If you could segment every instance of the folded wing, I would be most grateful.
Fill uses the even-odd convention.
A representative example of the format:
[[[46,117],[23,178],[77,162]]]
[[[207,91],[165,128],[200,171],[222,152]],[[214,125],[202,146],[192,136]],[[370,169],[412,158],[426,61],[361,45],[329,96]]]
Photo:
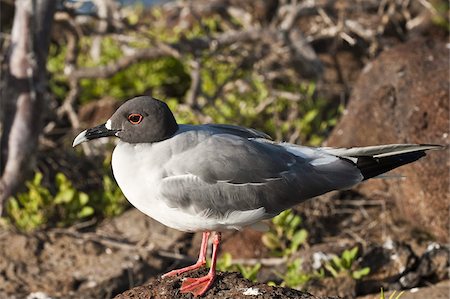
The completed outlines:
[[[343,159],[319,150],[286,144],[277,144],[258,138],[247,138],[240,135],[229,134],[229,129],[226,133],[204,134],[197,132],[196,141],[191,143],[196,145],[191,147],[185,146],[185,151],[176,153],[165,166],[166,176],[161,184],[160,189],[169,206],[220,217],[236,211],[264,210],[267,217],[271,217],[288,208],[309,198],[337,189],[349,188],[362,180],[362,176],[355,164],[347,159]],[[192,140],[193,136],[188,132],[175,137],[185,138],[187,142]],[[179,139],[175,142],[184,142]]]

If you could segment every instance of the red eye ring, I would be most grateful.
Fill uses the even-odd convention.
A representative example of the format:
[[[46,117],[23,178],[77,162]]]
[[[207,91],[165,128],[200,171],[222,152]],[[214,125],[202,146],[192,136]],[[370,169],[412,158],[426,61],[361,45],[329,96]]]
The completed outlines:
[[[128,121],[133,124],[135,125],[141,123],[141,122],[143,118],[144,117],[140,114],[136,113],[133,113],[128,116]]]

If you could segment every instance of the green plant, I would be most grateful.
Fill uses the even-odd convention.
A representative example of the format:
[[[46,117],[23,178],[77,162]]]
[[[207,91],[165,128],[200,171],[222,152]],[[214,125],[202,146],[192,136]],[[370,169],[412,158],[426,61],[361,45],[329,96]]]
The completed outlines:
[[[96,192],[91,195],[92,199],[92,204],[96,212],[104,217],[111,217],[116,216],[122,213],[126,207],[127,203],[120,189],[110,176],[106,175],[103,178],[103,189]]]
[[[245,266],[241,264],[234,264],[232,260],[232,256],[230,253],[226,252],[217,260],[217,262],[216,266],[218,270],[223,271],[236,271],[241,273],[243,277],[247,279],[252,281],[256,281],[258,272],[261,268],[261,264],[259,263],[256,264],[252,266]]]
[[[362,278],[370,273],[370,268],[366,267],[359,269],[353,270],[353,262],[357,259],[358,253],[358,247],[356,246],[353,248],[344,250],[341,256],[333,256],[331,260],[325,264],[325,268],[333,277],[337,277],[343,274],[350,274],[352,278],[357,280]]]
[[[404,291],[401,291],[398,295],[397,293],[397,297],[396,295],[395,297],[396,293],[395,289],[394,292],[390,295],[388,299],[398,299],[403,295]],[[386,299],[383,288],[381,288],[380,297],[380,299]]]
[[[33,180],[26,182],[26,187],[28,188],[28,192],[19,194],[15,198],[13,197],[8,200],[7,209],[8,218],[20,229],[25,230],[30,230],[43,225],[47,222],[47,215],[46,210],[42,207],[46,207],[50,201],[51,195],[49,190],[41,186],[42,178],[43,178],[41,173],[36,173]]]
[[[300,227],[302,221],[300,216],[295,214],[292,210],[286,210],[281,213],[272,219],[272,226],[271,230],[263,235],[262,240],[265,246],[272,250],[272,253],[277,256],[288,256],[297,251],[300,246],[306,242],[308,235],[308,231]]]
[[[60,226],[72,223],[76,220],[85,218],[94,214],[94,209],[89,204],[89,197],[86,193],[75,190],[70,182],[62,173],[58,173],[55,178],[57,190],[56,194],[52,195],[50,191],[41,185],[43,177],[41,173],[37,172],[31,181],[26,182],[28,192],[21,193],[9,199],[7,207],[8,217],[15,226],[22,230],[31,230],[46,225],[51,221],[56,221]]]
[[[278,285],[283,286],[285,286],[298,289],[307,284],[310,280],[315,279],[320,279],[324,277],[325,273],[323,269],[320,269],[311,273],[304,272],[302,266],[303,260],[300,258],[298,258],[287,264],[287,268],[286,272],[282,274],[276,273],[283,281]],[[275,282],[271,281],[267,284],[273,287],[277,285]]]
[[[441,28],[447,32],[449,32],[450,30],[450,23],[448,17],[448,12],[450,8],[449,5],[448,1],[445,1],[440,0],[436,1],[431,1],[429,4],[431,7],[432,14],[431,19],[433,24]]]
[[[58,190],[55,196],[49,198],[49,204],[54,205],[55,209],[51,215],[56,218],[58,226],[66,226],[71,224],[78,220],[86,218],[94,214],[94,208],[91,206],[88,194],[76,190],[66,176],[62,173],[58,173],[55,179]]]
[[[106,176],[103,179],[103,190],[89,194],[76,190],[68,178],[63,173],[58,173],[55,178],[56,193],[52,194],[49,189],[42,186],[42,181],[43,177],[41,173],[37,172],[32,180],[26,182],[27,191],[10,198],[7,205],[7,216],[10,222],[21,230],[28,231],[38,228],[53,226],[67,226],[84,219],[95,216],[101,217],[117,215],[123,211],[125,206],[125,201],[119,188],[114,183],[110,177]]]
[[[286,286],[290,287],[295,288],[301,287],[312,279],[319,279],[324,276],[324,271],[317,271],[313,273],[307,273],[303,272],[302,265],[302,258],[297,258],[292,263],[288,264],[287,270],[285,274],[281,275],[282,281],[281,286]]]
[[[127,99],[151,91],[154,96],[162,98],[173,97],[180,97],[185,94],[190,84],[190,77],[186,72],[185,67],[181,61],[172,57],[163,57],[157,59],[136,63],[124,70],[118,72],[110,78],[96,78],[84,79],[80,81],[81,89],[79,97],[81,103],[86,103],[90,101],[109,96],[118,99]],[[64,61],[68,47],[64,45],[57,47],[53,45],[50,49],[50,53],[48,61],[48,69],[52,75],[49,84],[52,91],[59,100],[64,99],[69,89],[68,79],[64,74]],[[90,67],[109,64],[123,55],[118,42],[109,37],[102,38],[102,55],[99,62],[94,62],[87,51],[81,51],[78,60],[80,67]],[[87,48],[91,47],[92,41],[91,37],[86,36],[82,38],[81,43],[82,47]],[[136,78],[144,78],[141,80],[136,80]]]
[[[214,56],[207,50],[197,53],[195,58],[201,66],[200,79],[200,88],[197,99],[202,114],[211,118],[211,122],[236,124],[256,128],[282,140],[288,140],[294,133],[303,144],[319,145],[336,122],[342,110],[336,103],[317,96],[315,81],[299,81],[297,77],[270,83],[255,68],[250,58],[227,47],[218,49]],[[97,78],[81,79],[80,86],[79,102],[83,104],[103,97],[111,97],[122,100],[141,94],[150,94],[167,102],[176,115],[179,123],[199,123],[198,111],[187,105],[180,105],[185,99],[191,83],[190,68],[191,54],[185,54],[181,57],[161,57],[156,59],[140,61],[116,73],[110,78]],[[168,27],[164,15],[159,8],[153,8],[150,15],[138,10],[127,15],[131,24],[144,24],[141,31],[126,31],[130,38],[129,46],[138,49],[154,47],[154,41],[173,43],[186,39],[208,36],[223,32],[223,23],[219,15],[204,17],[192,23],[188,28],[176,26]],[[107,65],[123,57],[123,43],[110,36],[103,37],[101,43],[101,56],[95,61],[87,50],[92,47],[93,39],[89,36],[82,36],[79,43],[80,49],[77,61],[77,67],[81,68]],[[50,87],[56,98],[62,101],[69,90],[68,79],[64,72],[67,47],[64,43],[51,46],[48,62],[48,68],[51,74]],[[295,102],[282,94],[287,93],[300,96]],[[237,26],[241,26],[237,20],[231,20]],[[296,116],[290,118],[294,111]]]

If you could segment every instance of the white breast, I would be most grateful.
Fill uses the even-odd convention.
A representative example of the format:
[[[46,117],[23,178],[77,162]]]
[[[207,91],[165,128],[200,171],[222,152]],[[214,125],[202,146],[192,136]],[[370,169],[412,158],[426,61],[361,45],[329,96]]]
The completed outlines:
[[[190,214],[179,209],[167,206],[166,202],[160,192],[159,187],[163,179],[170,179],[165,168],[171,158],[170,146],[163,142],[152,144],[131,144],[123,142],[119,142],[113,153],[112,160],[112,167],[114,176],[120,188],[129,202],[142,212],[163,224],[169,227],[188,232],[199,231],[207,231],[231,229],[239,229],[259,221],[265,215],[264,208],[255,210],[245,211],[236,211],[231,213],[222,219],[211,218],[207,210],[197,214]],[[171,173],[175,176],[184,174]]]
[[[157,155],[153,154],[155,151],[151,144],[132,144],[119,142],[114,151],[112,157],[112,167],[114,176],[125,197],[137,208],[149,216],[159,221],[159,215],[158,211],[163,210],[156,206],[161,203],[158,199],[158,187],[163,177],[162,168],[161,169],[162,161],[157,160]]]

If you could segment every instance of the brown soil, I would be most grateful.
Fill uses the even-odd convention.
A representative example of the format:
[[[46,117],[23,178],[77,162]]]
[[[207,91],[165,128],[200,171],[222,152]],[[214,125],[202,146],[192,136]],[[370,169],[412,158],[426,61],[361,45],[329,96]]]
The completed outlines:
[[[159,280],[160,275],[168,270],[192,263],[197,255],[199,239],[191,234],[181,233],[167,228],[152,220],[133,208],[121,216],[104,222],[97,227],[56,229],[28,234],[4,231],[0,235],[0,298],[24,298],[35,292],[42,292],[53,298],[101,298],[110,297],[148,281],[143,287],[139,287],[128,292],[129,298],[141,298],[137,294],[159,294],[178,297],[179,279]],[[311,281],[303,287],[316,296],[338,295],[344,298],[354,298],[365,294],[378,293],[381,286],[386,290],[421,287],[448,279],[449,248],[434,242],[427,235],[419,234],[405,222],[397,222],[395,211],[387,198],[378,197],[370,199],[353,192],[341,192],[309,201],[299,207],[298,212],[303,215],[304,225],[310,235],[308,242],[291,259],[302,258],[304,273],[311,273],[314,269],[314,256],[318,253],[339,255],[344,249],[360,246],[360,258],[355,262],[354,269],[369,266],[372,274],[357,282],[344,275],[336,279],[328,278]],[[277,266],[263,266],[258,276],[260,284],[255,284],[240,278],[234,274],[221,274],[208,296],[212,297],[221,295],[231,298],[251,286],[264,291],[262,295],[274,298],[315,298],[290,289],[270,288],[261,284],[268,281],[280,281],[276,273],[283,273],[286,269],[284,263]],[[251,251],[258,247],[262,257],[270,258],[269,254],[260,243],[259,232],[250,231],[243,233],[230,233],[224,236],[224,251],[232,252],[234,258],[252,260]]]
[[[51,297],[96,298],[105,298],[109,297],[145,281],[150,277],[159,274],[164,269],[169,267],[171,263],[158,255],[158,250],[172,248],[176,249],[176,243],[184,234],[174,231],[168,233],[168,229],[135,210],[131,210],[117,218],[103,223],[95,230],[80,231],[73,229],[54,229],[28,234],[23,234],[10,231],[1,231],[0,236],[0,251],[2,255],[0,262],[0,298],[23,298],[34,292],[43,292]]]

